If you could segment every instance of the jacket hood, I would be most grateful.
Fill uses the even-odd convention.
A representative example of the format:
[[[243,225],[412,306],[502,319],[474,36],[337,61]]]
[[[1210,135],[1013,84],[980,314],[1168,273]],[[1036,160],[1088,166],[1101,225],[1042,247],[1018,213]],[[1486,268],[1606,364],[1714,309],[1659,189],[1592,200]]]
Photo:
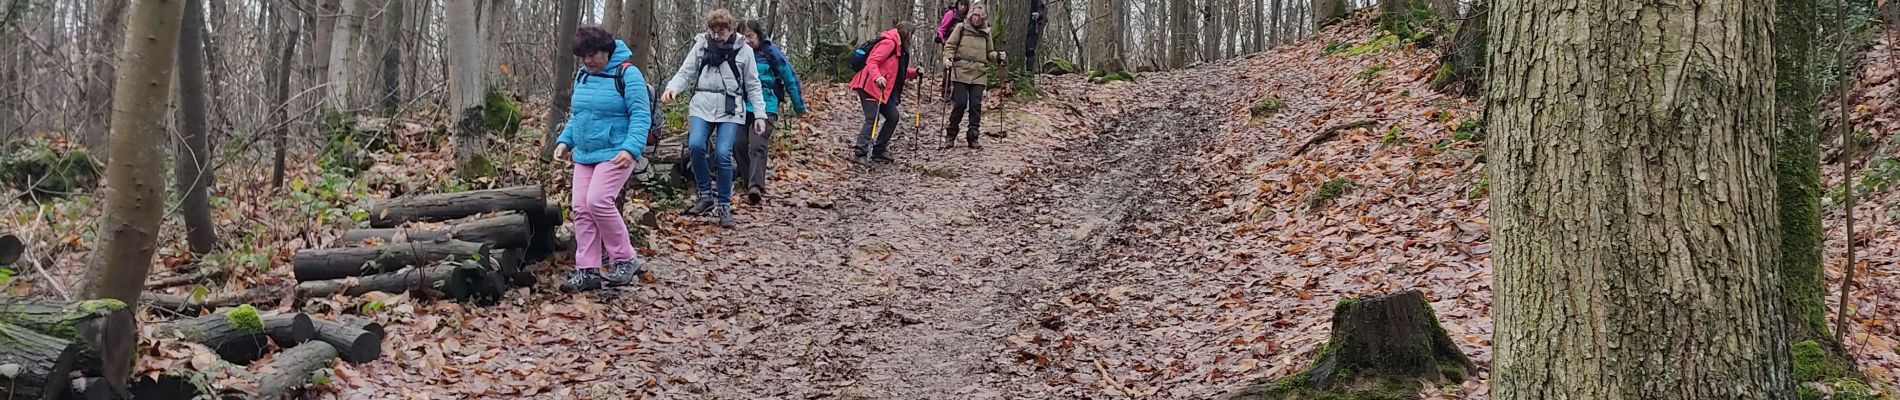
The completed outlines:
[[[904,45],[903,37],[898,29],[889,29],[881,33],[880,36],[884,39],[893,41],[901,46]]]
[[[607,65],[609,68],[616,67],[631,59],[632,55],[630,48],[623,40],[615,39],[615,49],[609,60]]]
[[[988,37],[990,30],[987,24],[980,28],[973,26],[967,22],[958,24],[959,28],[973,33],[981,34]]]

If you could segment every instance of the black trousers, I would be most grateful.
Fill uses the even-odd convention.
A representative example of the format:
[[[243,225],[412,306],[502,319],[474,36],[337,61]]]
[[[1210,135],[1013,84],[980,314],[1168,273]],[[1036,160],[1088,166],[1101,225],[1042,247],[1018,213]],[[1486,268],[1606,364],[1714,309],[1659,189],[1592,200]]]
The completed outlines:
[[[978,140],[981,129],[981,118],[983,97],[986,86],[957,82],[952,84],[951,90],[952,108],[946,134],[946,140],[955,141],[966,110],[969,118],[969,128],[967,132],[967,141],[974,143]]]
[[[876,155],[886,155],[890,142],[896,134],[897,125],[902,121],[899,113],[897,98],[894,94],[889,103],[880,103],[868,94],[860,91],[861,100],[864,116],[864,121],[855,148],[857,155],[861,157],[867,154]],[[874,141],[871,135],[874,127],[879,128]],[[881,115],[883,123],[878,127],[878,120]]]
[[[777,114],[768,114],[764,134],[758,134],[752,126],[758,122],[749,122],[744,129],[744,133],[737,138],[735,153],[736,171],[745,181],[748,188],[764,189],[769,170],[768,157],[772,137],[776,129]]]

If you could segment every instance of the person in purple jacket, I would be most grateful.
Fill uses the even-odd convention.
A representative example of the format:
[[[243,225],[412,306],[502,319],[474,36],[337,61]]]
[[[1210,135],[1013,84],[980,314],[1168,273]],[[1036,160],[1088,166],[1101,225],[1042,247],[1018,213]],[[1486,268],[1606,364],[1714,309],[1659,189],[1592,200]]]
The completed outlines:
[[[970,10],[969,0],[957,0],[954,4],[946,10],[936,31],[936,44],[943,45],[955,28],[967,18]],[[940,94],[943,101],[951,102],[953,84],[950,78],[949,65],[945,65],[945,73]]]

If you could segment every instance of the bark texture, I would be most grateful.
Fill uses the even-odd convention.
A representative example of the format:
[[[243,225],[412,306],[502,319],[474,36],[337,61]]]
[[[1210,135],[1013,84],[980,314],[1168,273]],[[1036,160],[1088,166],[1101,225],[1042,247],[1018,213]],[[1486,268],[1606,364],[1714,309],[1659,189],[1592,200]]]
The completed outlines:
[[[554,76],[552,88],[552,95],[547,114],[544,118],[546,138],[540,152],[540,157],[545,160],[551,158],[562,126],[567,121],[572,95],[573,78],[578,68],[574,57],[567,51],[571,48],[580,18],[580,0],[559,0],[559,18],[557,28],[552,36],[552,46],[554,50]],[[615,2],[609,2],[607,8],[610,12],[616,8]]]
[[[398,243],[381,246],[326,249],[308,249],[299,251],[293,259],[293,275],[304,285],[317,281],[378,274],[411,266],[426,266],[442,261],[456,261],[469,260],[486,255],[491,246],[485,244],[451,240],[443,242],[424,242]]]
[[[516,211],[531,213],[546,209],[546,194],[540,186],[519,186],[507,188],[405,197],[381,201],[371,207],[369,221],[372,228],[392,228],[408,222],[436,222],[463,218],[482,213],[504,211]]]
[[[340,357],[344,360],[353,364],[371,361],[380,356],[383,335],[380,330],[373,332],[360,327],[326,320],[313,320],[316,330],[316,339],[321,342],[330,344],[335,350],[336,357]]]
[[[70,341],[44,334],[14,324],[0,323],[0,366],[12,366],[14,371],[10,374],[0,374],[0,398],[13,399],[38,399],[52,397],[65,390],[67,379],[62,379],[70,370],[80,350],[79,346]]]
[[[174,57],[183,11],[183,0],[151,0],[135,2],[127,15],[132,17],[125,35],[128,41],[119,65],[140,66],[136,68],[118,68],[112,106],[111,140],[112,156],[106,170],[107,190],[99,243],[90,262],[95,275],[86,292],[88,298],[113,299],[129,305],[137,303],[150,269],[165,205],[163,150],[166,101],[172,89]],[[116,391],[124,393],[136,350],[137,321],[126,314],[109,322],[102,351],[104,376]]]
[[[1124,37],[1128,19],[1127,0],[1095,0],[1089,2],[1087,32],[1089,47],[1086,51],[1090,68],[1105,71],[1123,71],[1126,67]]]
[[[398,228],[372,228],[347,230],[338,241],[346,245],[354,245],[376,240],[386,243],[421,242],[434,242],[448,240],[459,240],[468,242],[489,244],[496,248],[524,248],[529,246],[533,228],[526,216],[521,214],[508,214],[464,223],[437,230],[408,229]]]
[[[331,344],[320,341],[312,341],[295,346],[277,355],[275,359],[258,374],[259,380],[256,393],[249,398],[262,400],[283,398],[293,390],[306,385],[312,373],[319,369],[326,367],[338,356],[338,351]]]
[[[1343,300],[1335,309],[1332,320],[1332,332],[1319,357],[1306,370],[1275,381],[1262,383],[1222,396],[1220,400],[1253,400],[1335,398],[1374,399],[1416,397],[1423,382],[1457,385],[1475,374],[1476,368],[1441,326],[1422,292],[1411,290],[1379,297]]]
[[[190,251],[195,254],[207,254],[216,248],[216,235],[209,202],[208,188],[214,185],[215,176],[209,172],[210,151],[208,126],[207,93],[205,53],[205,33],[204,0],[187,0],[176,59],[178,67],[178,92],[181,125],[179,138],[174,156],[174,181],[177,192],[181,194],[181,209]]]
[[[1493,232],[1496,245],[1496,334],[1492,397],[1499,400],[1568,398],[1779,399],[1793,396],[1781,293],[1779,231],[1774,198],[1772,3],[1731,0],[1702,1],[1692,5],[1661,1],[1561,1],[1515,0],[1496,2],[1490,30],[1488,121]]]

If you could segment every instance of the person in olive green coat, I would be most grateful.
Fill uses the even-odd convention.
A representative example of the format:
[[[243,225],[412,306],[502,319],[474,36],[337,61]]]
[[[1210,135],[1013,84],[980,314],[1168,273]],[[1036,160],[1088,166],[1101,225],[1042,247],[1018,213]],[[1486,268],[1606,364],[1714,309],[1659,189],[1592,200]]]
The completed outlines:
[[[980,149],[979,139],[983,93],[989,84],[988,71],[1003,61],[1003,53],[995,51],[991,33],[987,25],[987,10],[980,5],[971,9],[967,18],[953,29],[945,41],[942,53],[944,64],[949,66],[948,72],[951,83],[951,97],[953,106],[946,134],[945,149],[954,148],[965,110],[969,114],[969,128],[967,134],[967,142],[972,149]]]

